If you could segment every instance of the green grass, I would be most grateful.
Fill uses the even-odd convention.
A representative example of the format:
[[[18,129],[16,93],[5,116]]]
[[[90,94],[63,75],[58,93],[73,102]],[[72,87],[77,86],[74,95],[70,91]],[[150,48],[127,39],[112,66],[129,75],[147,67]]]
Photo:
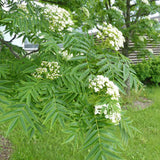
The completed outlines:
[[[129,143],[127,147],[122,154],[125,160],[160,160],[160,88],[148,88],[144,94],[143,92],[141,96],[146,96],[153,101],[153,104],[149,107],[145,109],[141,110],[133,109],[130,108],[127,112],[128,116],[133,120],[133,126],[134,126],[142,133],[136,133],[134,137],[129,140]],[[135,100],[132,96],[132,100]],[[137,96],[134,97],[137,98]]]
[[[123,160],[160,160],[160,88],[148,88],[145,93],[141,93],[141,96],[146,96],[153,101],[152,106],[142,110],[138,110],[131,107],[127,109],[127,114],[133,121],[133,126],[137,128],[141,133],[135,133],[134,137],[129,139],[128,145],[122,152]],[[78,146],[73,143],[63,144],[63,143],[68,136],[60,130],[60,126],[58,124],[53,128],[46,132],[42,135],[37,134],[30,142],[29,138],[25,136],[23,132],[18,128],[11,133],[8,138],[13,145],[13,151],[12,156],[10,160],[85,160],[86,153],[80,151],[80,145]],[[136,99],[140,96],[136,94],[130,97],[129,100],[125,99],[125,101],[128,101],[129,105]],[[6,130],[6,125],[0,125],[0,134],[4,134]]]
[[[80,146],[76,146],[72,143],[68,144],[63,144],[63,143],[67,137],[65,133],[61,132],[60,127],[57,125],[52,129],[50,131],[46,132],[42,135],[38,134],[31,140],[26,136],[25,136],[23,132],[17,128],[9,135],[9,139],[13,145],[13,152],[11,158],[11,160],[73,160],[77,159],[77,155],[80,160],[86,159],[84,157],[84,153],[80,151]],[[6,130],[6,128],[4,125],[4,130]],[[2,130],[2,125],[1,128]]]
[[[23,131],[17,127],[13,132],[9,134],[8,138],[11,142],[13,146],[13,152],[10,160],[75,160],[78,156],[78,160],[84,160],[85,156],[84,152],[80,152],[80,145],[78,146],[73,143],[64,144],[65,140],[67,139],[68,135],[67,135],[61,131],[61,127],[57,124],[56,124],[53,129],[51,129],[41,134],[40,133],[33,136],[32,140],[31,140],[25,135]],[[4,125],[0,127],[0,130],[5,130],[7,129],[5,125]],[[0,134],[4,133],[5,132],[0,132]]]

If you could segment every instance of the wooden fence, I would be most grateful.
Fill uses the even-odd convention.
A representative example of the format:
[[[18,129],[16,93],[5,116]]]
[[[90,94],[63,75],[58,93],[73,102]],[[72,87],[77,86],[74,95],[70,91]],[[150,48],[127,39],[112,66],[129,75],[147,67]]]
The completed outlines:
[[[135,64],[141,62],[144,58],[140,58],[138,57],[139,51],[134,51],[134,52],[129,54],[128,58]],[[160,43],[155,45],[148,43],[146,47],[146,49],[152,49],[153,51],[153,55],[157,56],[160,55]],[[130,46],[133,46],[132,42],[131,44],[130,42]],[[148,59],[148,57],[144,57],[146,58],[144,59]]]

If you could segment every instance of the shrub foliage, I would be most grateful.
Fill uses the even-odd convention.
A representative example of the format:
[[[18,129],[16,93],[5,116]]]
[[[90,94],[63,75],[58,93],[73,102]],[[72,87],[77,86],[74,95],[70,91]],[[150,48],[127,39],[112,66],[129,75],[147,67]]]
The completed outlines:
[[[160,58],[158,55],[157,57],[151,58],[148,60],[144,60],[140,63],[138,63],[138,64],[134,66],[134,68],[136,72],[138,77],[139,77],[140,81],[141,81],[146,84],[153,84],[158,85],[160,82]]]

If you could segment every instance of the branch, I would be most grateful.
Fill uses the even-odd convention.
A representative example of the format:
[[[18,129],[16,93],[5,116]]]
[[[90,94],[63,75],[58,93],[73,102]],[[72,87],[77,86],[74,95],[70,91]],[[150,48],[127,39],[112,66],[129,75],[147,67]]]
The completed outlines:
[[[125,20],[126,27],[129,28],[130,26],[130,0],[127,0],[126,2],[127,8]]]
[[[1,43],[8,47],[11,53],[18,59],[20,59],[20,56],[15,53],[13,49],[11,44],[9,42],[2,39],[0,39]]]
[[[9,41],[5,41],[11,43],[16,37],[16,33],[13,38]]]
[[[110,0],[109,1],[109,6],[111,9],[111,4]]]
[[[137,3],[136,3],[132,5],[130,5],[130,9],[131,8],[137,5]]]
[[[155,2],[160,0],[150,0],[150,2]]]
[[[40,48],[38,48],[38,49],[25,54],[23,57],[24,58],[27,56],[39,51]]]
[[[108,10],[109,9],[107,1],[106,0],[105,5],[106,9]]]

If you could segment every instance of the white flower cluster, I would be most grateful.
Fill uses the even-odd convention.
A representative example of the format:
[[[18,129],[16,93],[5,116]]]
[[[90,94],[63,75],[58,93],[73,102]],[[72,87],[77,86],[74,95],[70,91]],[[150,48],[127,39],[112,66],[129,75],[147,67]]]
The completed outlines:
[[[62,50],[64,51],[59,51],[59,55],[60,53],[64,59],[69,60],[73,57],[73,54],[69,54],[68,50]]]
[[[103,75],[99,75],[92,80],[90,78],[89,83],[90,81],[89,88],[95,89],[93,90],[96,92],[102,91],[104,88],[107,90],[105,91],[107,95],[111,96],[112,101],[113,100],[117,100],[117,102],[120,96],[119,92],[119,88],[111,81],[106,77],[103,76]]]
[[[114,6],[112,7],[111,8],[111,9],[116,11],[120,13],[122,16],[123,14],[122,10],[121,10],[118,8]]]
[[[160,19],[157,18],[153,19],[154,21],[159,22],[159,20]]]
[[[71,26],[74,24],[71,18],[71,17],[70,13],[66,10],[57,6],[58,5],[48,5],[50,4],[45,5],[41,3],[37,2],[32,2],[35,6],[37,5],[43,8],[44,8],[44,13],[43,13],[47,18],[50,24],[50,29],[54,31],[59,31],[59,32],[65,29],[68,29],[66,30],[70,31],[72,30]],[[26,6],[26,4],[24,3],[22,4],[17,4],[18,8],[19,8],[25,11],[26,12],[28,12]]]
[[[115,0],[112,0],[110,2],[112,6],[115,2]]]
[[[147,5],[151,5],[150,4],[148,0],[143,0],[141,1]]]
[[[152,19],[148,16],[145,16],[144,19],[150,20]]]
[[[43,79],[44,78],[50,79],[52,80],[58,78],[60,76],[59,71],[60,65],[59,67],[58,62],[52,62],[42,61],[41,64],[42,67],[36,69],[36,72],[33,73],[33,76],[37,78]]]
[[[107,23],[103,23],[103,26],[99,25],[98,26],[99,30],[96,37],[99,38],[103,39],[104,40],[105,38],[105,42],[107,46],[113,49],[118,50],[121,48],[119,47],[124,47],[125,38],[123,36],[121,31],[120,31],[115,27],[110,24],[107,25]]]
[[[146,36],[139,36],[139,38],[138,36],[139,40],[143,42],[145,39],[146,41]]]
[[[120,96],[119,92],[119,88],[111,81],[107,78],[109,77],[105,77],[102,75],[97,75],[92,81],[90,78],[89,83],[89,88],[95,89],[93,90],[96,92],[101,92],[103,90],[105,93],[105,95],[109,96],[110,100],[111,103],[112,101],[112,104],[108,104],[96,105],[95,108],[95,115],[100,114],[104,114],[106,119],[110,119],[113,123],[118,124],[121,118],[121,113],[120,115],[121,109],[120,104],[118,102]]]
[[[17,6],[20,10],[21,9],[27,13],[28,13],[28,11],[26,7],[26,4],[22,3],[23,4],[17,4]]]
[[[152,49],[150,48],[147,49],[148,51],[149,52],[152,54],[154,53]]]
[[[108,104],[98,105],[95,106],[95,115],[100,114],[104,114],[106,119],[110,119],[112,122],[113,123],[116,125],[119,124],[120,119],[121,121],[121,116],[120,111],[121,113],[121,108],[119,103],[118,102],[115,106],[116,109],[115,110],[112,108],[115,108],[110,105],[110,107]]]
[[[71,16],[69,12],[62,8],[58,7],[59,6],[52,4],[54,5],[50,5],[48,3],[45,7],[44,13],[48,19],[50,24],[50,28],[54,31],[61,31],[65,29],[71,30],[70,26],[71,27],[74,24],[72,20],[71,21]]]
[[[69,51],[67,50],[63,50],[63,48],[60,52],[59,50],[59,54],[61,54],[64,59],[69,60],[73,57],[74,57],[73,53],[69,54]],[[85,54],[83,53],[80,53],[76,54],[76,56],[80,56],[81,54],[81,56]]]

